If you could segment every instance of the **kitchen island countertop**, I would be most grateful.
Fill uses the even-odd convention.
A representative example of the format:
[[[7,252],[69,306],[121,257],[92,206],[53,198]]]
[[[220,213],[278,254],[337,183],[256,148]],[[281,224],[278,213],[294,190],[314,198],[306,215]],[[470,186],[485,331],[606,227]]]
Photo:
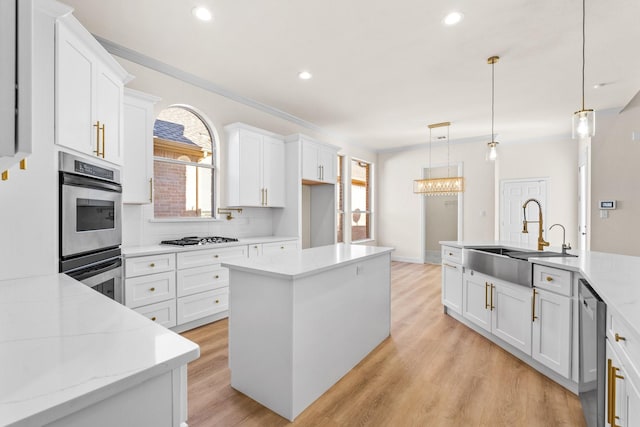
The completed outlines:
[[[0,425],[38,426],[52,422],[182,366],[199,357],[199,346],[63,274],[53,274],[44,276],[0,281],[0,398]]]

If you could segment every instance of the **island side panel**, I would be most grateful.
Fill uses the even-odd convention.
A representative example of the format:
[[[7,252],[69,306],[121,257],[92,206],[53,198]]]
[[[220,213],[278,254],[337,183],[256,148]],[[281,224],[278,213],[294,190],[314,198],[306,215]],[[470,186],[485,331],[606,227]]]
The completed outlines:
[[[294,418],[353,368],[390,334],[390,253],[364,258],[360,261],[297,280],[294,284],[294,338],[293,414]]]
[[[236,270],[230,267],[229,320],[229,364],[231,372],[231,386],[287,419],[293,420],[292,409],[292,284],[290,279],[273,277]]]

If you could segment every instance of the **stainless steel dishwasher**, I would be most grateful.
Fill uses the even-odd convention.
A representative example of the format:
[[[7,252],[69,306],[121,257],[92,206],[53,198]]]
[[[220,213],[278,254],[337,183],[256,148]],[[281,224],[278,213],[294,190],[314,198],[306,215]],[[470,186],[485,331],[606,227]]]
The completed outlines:
[[[579,279],[579,286],[579,386],[579,394],[585,419],[588,427],[605,427],[605,398],[606,376],[605,372],[606,358],[606,305],[598,295],[584,279]]]

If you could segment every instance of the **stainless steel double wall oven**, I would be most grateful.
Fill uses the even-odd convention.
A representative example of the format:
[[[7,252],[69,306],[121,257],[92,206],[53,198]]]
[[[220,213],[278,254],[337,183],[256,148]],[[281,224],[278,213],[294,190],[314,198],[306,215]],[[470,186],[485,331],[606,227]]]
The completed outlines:
[[[122,265],[120,246],[122,242],[122,187],[120,181],[120,174],[118,170],[94,164],[82,158],[61,152],[59,157],[60,239],[60,271],[86,284],[94,289],[119,302],[123,302]]]

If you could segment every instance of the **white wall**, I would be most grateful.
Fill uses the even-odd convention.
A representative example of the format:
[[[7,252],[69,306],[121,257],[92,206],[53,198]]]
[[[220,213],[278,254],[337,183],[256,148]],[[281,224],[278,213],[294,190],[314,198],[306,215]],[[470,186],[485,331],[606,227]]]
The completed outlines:
[[[378,205],[378,244],[395,247],[394,259],[417,262],[422,262],[422,251],[424,237],[420,235],[421,223],[421,198],[426,196],[413,194],[413,180],[421,178],[423,168],[428,167],[426,143],[424,148],[378,153],[378,196],[380,201]],[[463,234],[458,238],[466,240],[493,240],[494,230],[494,163],[485,161],[486,143],[451,143],[450,164],[462,162],[465,180],[463,223]],[[446,146],[438,146],[434,144],[432,148],[432,164],[447,164],[447,153]]]
[[[339,153],[347,155],[346,162],[352,156],[366,161],[375,163],[377,159],[376,153],[348,143],[336,137],[330,137],[269,114],[132,62],[116,57],[125,69],[136,77],[128,86],[132,88],[163,98],[155,107],[156,115],[163,109],[173,104],[186,104],[195,107],[209,119],[217,132],[216,139],[224,138],[223,126],[231,123],[241,122],[283,135],[302,133],[316,139],[330,143],[343,148]],[[273,234],[273,217],[271,208],[243,209],[243,214],[233,215],[238,218],[231,221],[183,222],[152,222],[153,214],[151,205],[141,206],[130,205],[125,207],[123,215],[125,221],[124,230],[124,246],[154,244],[165,238],[174,238],[189,235],[222,235],[234,237],[255,236],[264,236]],[[219,174],[217,180],[220,191],[225,187]],[[217,207],[222,199],[218,196]]]
[[[620,114],[610,118],[605,127],[596,124],[596,134],[591,140],[591,250],[616,253],[628,255],[640,256],[640,247],[638,243],[638,218],[640,218],[640,193],[638,189],[640,181],[640,140],[632,141],[632,132],[640,132],[640,94],[636,96]],[[608,218],[601,218],[598,204],[599,200],[617,200],[617,210],[609,211]]]
[[[497,168],[498,172],[497,177],[499,181],[512,179],[533,178],[548,178],[546,216],[543,220],[545,230],[554,223],[561,223],[566,228],[566,241],[571,243],[573,248],[577,248],[578,208],[578,142],[569,138],[564,139],[559,138],[541,142],[500,144]],[[546,239],[553,246],[561,247],[562,241],[562,231],[557,227],[546,234]]]

